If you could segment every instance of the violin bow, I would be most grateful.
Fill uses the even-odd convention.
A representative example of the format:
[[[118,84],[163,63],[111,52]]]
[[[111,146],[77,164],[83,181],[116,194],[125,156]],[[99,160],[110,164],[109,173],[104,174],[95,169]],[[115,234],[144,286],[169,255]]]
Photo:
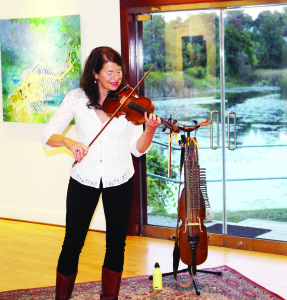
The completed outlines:
[[[148,71],[137,84],[132,90],[127,97],[116,110],[111,116],[107,123],[105,125],[99,132],[96,136],[90,143],[88,146],[89,149],[96,140],[109,124],[115,116],[117,113],[124,105],[131,96],[133,93],[143,81],[151,71],[154,68],[155,64],[153,64],[151,68]],[[72,166],[73,167],[79,162],[75,161],[74,162]]]

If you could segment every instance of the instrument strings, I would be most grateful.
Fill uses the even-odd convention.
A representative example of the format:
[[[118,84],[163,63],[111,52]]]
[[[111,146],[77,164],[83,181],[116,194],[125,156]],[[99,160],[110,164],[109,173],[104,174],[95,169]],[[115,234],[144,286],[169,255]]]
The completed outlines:
[[[128,104],[129,107],[141,113],[147,112],[149,116],[150,112],[151,114],[152,112],[145,108],[135,102],[131,100],[130,100]]]
[[[190,224],[193,225],[200,225],[200,220],[197,220],[197,211],[198,211],[204,208],[210,207],[209,201],[207,193],[206,174],[206,168],[201,168],[198,164],[198,150],[196,145],[194,141],[190,141],[191,145],[186,145],[186,156],[185,160],[186,176],[186,191],[187,209],[190,213]],[[190,228],[191,234],[196,235],[198,234],[199,226],[194,226]]]
[[[130,100],[128,104],[129,107],[143,114],[145,113],[143,112],[147,112],[148,116],[152,113],[151,111],[143,107],[137,103],[132,100]],[[165,124],[168,123],[164,119],[160,117],[161,121]]]

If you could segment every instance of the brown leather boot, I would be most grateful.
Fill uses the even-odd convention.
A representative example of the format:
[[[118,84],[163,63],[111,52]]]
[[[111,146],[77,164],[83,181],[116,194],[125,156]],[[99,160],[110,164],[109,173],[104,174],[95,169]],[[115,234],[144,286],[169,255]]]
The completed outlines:
[[[112,270],[110,270],[104,267],[102,267],[102,293],[101,291],[100,299],[105,300],[117,300],[118,298],[120,287],[122,273],[117,272]]]
[[[64,276],[57,271],[56,280],[56,300],[66,300],[70,299],[73,289],[77,273],[73,274],[69,276]]]

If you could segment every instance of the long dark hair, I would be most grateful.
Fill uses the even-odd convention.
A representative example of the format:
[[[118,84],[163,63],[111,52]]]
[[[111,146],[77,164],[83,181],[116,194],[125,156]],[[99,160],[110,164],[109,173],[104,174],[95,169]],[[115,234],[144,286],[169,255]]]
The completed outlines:
[[[89,100],[87,106],[90,108],[94,107],[101,110],[101,106],[99,103],[99,96],[100,98],[99,92],[98,83],[95,83],[95,79],[93,71],[98,74],[102,69],[104,64],[108,62],[112,62],[122,67],[123,75],[123,82],[124,80],[125,72],[125,68],[120,54],[112,48],[108,47],[98,47],[93,49],[90,54],[86,61],[80,83],[80,86],[84,91]]]

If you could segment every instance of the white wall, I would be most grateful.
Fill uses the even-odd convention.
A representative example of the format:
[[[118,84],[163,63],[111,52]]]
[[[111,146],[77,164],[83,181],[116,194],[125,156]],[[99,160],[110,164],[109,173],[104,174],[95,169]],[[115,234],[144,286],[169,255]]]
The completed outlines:
[[[0,107],[0,218],[6,218],[46,223],[65,225],[65,204],[66,192],[72,158],[68,151],[63,148],[47,151],[43,147],[40,141],[41,134],[45,125],[34,123],[21,123],[3,122],[2,94],[1,92]],[[0,19],[24,18],[33,17],[43,17],[80,14],[81,22],[82,52],[83,63],[92,49],[98,46],[110,46],[120,52],[120,23],[119,0],[24,0],[1,1]],[[91,225],[91,229],[105,230],[104,213],[100,202]],[[71,126],[67,132],[68,136],[75,137],[75,127]]]

